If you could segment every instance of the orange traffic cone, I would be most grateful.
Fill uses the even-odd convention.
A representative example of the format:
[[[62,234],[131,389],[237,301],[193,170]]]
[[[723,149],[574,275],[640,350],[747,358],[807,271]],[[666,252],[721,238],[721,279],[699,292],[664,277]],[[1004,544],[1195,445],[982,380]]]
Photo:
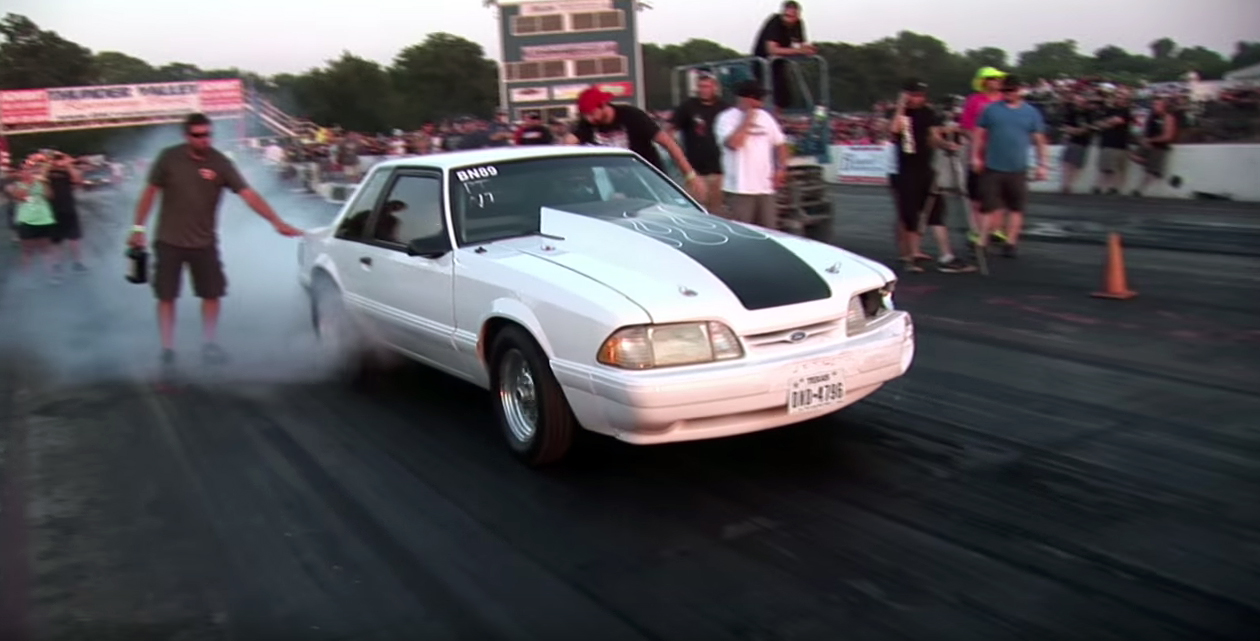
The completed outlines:
[[[1130,290],[1127,284],[1127,278],[1120,236],[1117,232],[1110,232],[1108,239],[1108,252],[1104,278],[1104,290],[1093,293],[1094,297],[1123,300],[1137,296],[1137,292]]]

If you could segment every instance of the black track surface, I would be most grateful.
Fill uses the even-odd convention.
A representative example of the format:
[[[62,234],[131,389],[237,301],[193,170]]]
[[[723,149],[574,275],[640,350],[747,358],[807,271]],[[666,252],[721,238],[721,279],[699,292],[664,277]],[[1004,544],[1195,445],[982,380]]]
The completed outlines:
[[[913,370],[869,399],[824,421],[743,437],[649,449],[589,438],[566,466],[531,472],[512,462],[494,426],[485,392],[412,366],[356,390],[325,382],[311,357],[309,319],[293,277],[295,246],[233,203],[225,213],[225,257],[231,269],[222,340],[236,360],[215,372],[197,363],[195,302],[181,302],[181,384],[170,389],[153,384],[156,340],[150,292],[122,281],[121,235],[129,223],[131,199],[89,196],[84,213],[91,271],[54,287],[14,275],[15,251],[5,246],[0,307],[0,579],[2,639],[303,639],[739,640],[1256,639],[1260,615],[1260,262],[1255,257],[1260,207],[1233,204],[1052,197],[1034,198],[1032,222],[1042,223],[1017,260],[991,259],[993,275],[903,275],[897,302],[916,316],[919,346]],[[839,190],[838,244],[889,261],[891,209],[884,189]],[[1124,231],[1133,301],[1095,300],[1104,256],[1099,233]],[[309,200],[276,197],[283,213],[304,226],[327,220],[329,208]]]

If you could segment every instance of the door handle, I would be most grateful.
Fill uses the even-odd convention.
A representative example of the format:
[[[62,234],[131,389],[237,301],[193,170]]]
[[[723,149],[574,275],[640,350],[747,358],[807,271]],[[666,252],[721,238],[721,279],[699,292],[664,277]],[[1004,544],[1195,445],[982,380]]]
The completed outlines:
[[[372,259],[369,257],[360,257],[359,262],[363,265],[369,267],[372,265]]]

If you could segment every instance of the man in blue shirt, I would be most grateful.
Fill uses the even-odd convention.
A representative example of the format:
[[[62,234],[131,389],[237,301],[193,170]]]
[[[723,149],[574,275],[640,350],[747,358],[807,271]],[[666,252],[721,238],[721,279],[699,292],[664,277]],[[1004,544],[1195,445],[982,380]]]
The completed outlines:
[[[1002,83],[1002,99],[988,106],[977,123],[972,154],[972,167],[980,175],[981,211],[981,229],[976,251],[985,251],[991,235],[1004,214],[1007,224],[1004,256],[1014,258],[1028,198],[1027,174],[1029,153],[1032,143],[1036,142],[1038,163],[1035,180],[1045,180],[1047,176],[1047,145],[1044,133],[1045,121],[1039,110],[1023,101],[1023,84],[1014,76],[1007,76]]]

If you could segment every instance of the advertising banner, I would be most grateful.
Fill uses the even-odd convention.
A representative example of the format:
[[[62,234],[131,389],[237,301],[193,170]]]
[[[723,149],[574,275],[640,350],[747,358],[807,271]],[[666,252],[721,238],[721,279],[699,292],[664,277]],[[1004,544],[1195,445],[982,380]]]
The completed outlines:
[[[571,13],[605,11],[613,9],[613,0],[558,0],[545,2],[530,2],[522,3],[520,9],[522,15],[526,16],[562,13]]]
[[[884,185],[888,183],[888,174],[896,172],[896,153],[894,144],[889,143],[882,145],[846,145],[832,146],[837,152],[837,179],[840,184],[855,184]],[[1060,157],[1063,148],[1058,145],[1047,146],[1048,182],[1057,185],[1062,181]],[[1033,179],[1037,167],[1035,146],[1029,149],[1029,180]],[[942,164],[938,153],[938,171],[946,171],[946,165]],[[963,171],[967,170],[967,160],[964,158]]]
[[[551,87],[552,99],[554,101],[563,102],[576,100],[578,95],[591,86],[588,84],[570,84],[568,85],[560,85]]]
[[[521,47],[521,60],[527,62],[553,60],[564,60],[606,57],[619,55],[619,47],[617,42],[611,41],[600,41],[598,42],[574,43],[528,46]]]
[[[627,82],[609,82],[605,83],[598,83],[597,86],[599,89],[612,95],[619,99],[633,96],[634,92],[633,83]]]
[[[549,100],[549,90],[545,87],[530,87],[528,88],[515,88],[510,90],[510,98],[512,102],[520,103],[535,102],[541,102]]]
[[[843,184],[886,184],[889,171],[895,164],[894,146],[890,144],[883,145],[844,145],[839,147],[840,151],[837,161],[839,182]]]
[[[243,83],[238,79],[221,80],[39,89],[0,92],[0,122],[7,125],[24,124],[50,124],[134,118],[146,118],[184,115],[196,112],[210,113],[241,110],[244,103]]]

